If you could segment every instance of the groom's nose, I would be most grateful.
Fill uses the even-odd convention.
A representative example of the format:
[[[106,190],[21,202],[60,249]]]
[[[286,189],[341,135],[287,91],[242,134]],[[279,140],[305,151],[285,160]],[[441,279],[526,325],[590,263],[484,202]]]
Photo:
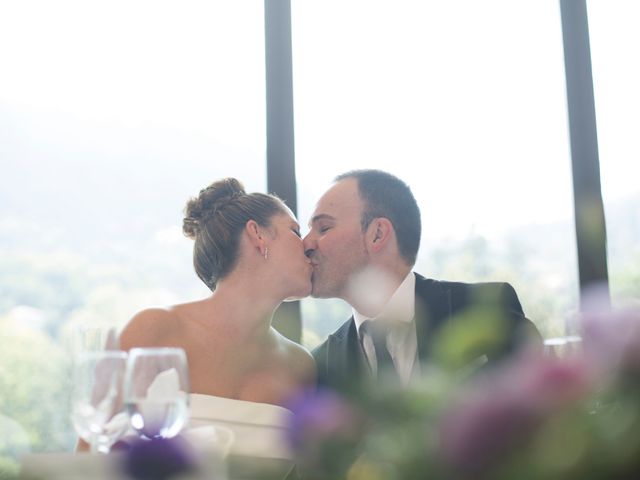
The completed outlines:
[[[311,232],[310,232],[304,237],[303,242],[303,246],[305,253],[307,257],[311,258],[315,250],[315,241],[312,239]]]

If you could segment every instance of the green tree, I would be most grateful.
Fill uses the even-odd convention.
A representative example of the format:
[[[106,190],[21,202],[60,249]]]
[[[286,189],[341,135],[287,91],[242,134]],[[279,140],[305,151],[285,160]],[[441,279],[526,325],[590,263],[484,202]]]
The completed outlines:
[[[69,422],[69,407],[68,394],[70,385],[68,357],[60,346],[43,332],[19,325],[8,316],[0,317],[0,413],[18,423],[25,431],[32,451],[57,451],[69,449],[73,438]],[[5,450],[10,452],[12,445],[8,445]]]

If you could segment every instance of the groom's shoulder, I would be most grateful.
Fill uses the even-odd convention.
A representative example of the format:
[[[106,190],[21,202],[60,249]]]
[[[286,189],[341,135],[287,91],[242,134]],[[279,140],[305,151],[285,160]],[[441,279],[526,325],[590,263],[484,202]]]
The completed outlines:
[[[513,286],[507,282],[499,282],[495,281],[489,282],[472,282],[474,283],[445,280],[438,280],[424,277],[416,272],[416,292],[419,293],[427,290],[432,291],[449,292],[452,296],[477,297],[487,296],[496,298],[517,299],[517,295]]]
[[[328,346],[330,342],[341,341],[345,340],[347,337],[350,329],[353,322],[353,317],[351,317],[346,321],[336,330],[328,336],[325,340],[312,350],[312,354],[316,361],[327,356],[328,354]]]
[[[455,292],[453,293],[468,291],[469,289],[473,289],[480,285],[479,283],[472,283],[439,279],[427,278],[416,272],[414,272],[416,280],[416,292],[426,291],[445,292]]]

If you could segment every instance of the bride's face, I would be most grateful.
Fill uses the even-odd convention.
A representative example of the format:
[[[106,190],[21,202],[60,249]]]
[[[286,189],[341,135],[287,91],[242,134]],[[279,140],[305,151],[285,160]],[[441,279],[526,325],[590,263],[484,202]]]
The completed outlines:
[[[312,269],[310,261],[305,255],[299,225],[292,213],[287,208],[287,212],[274,216],[271,223],[275,234],[269,243],[267,261],[271,263],[274,268],[273,281],[282,287],[283,299],[289,300],[309,296],[311,289],[311,277]]]

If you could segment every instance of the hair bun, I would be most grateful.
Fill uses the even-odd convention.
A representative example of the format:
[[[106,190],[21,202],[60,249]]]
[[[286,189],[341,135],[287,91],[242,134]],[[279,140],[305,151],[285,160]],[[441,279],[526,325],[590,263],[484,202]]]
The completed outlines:
[[[185,207],[183,223],[183,232],[185,236],[193,239],[196,235],[205,221],[236,198],[246,194],[243,184],[236,179],[231,177],[216,181],[200,191],[198,196],[190,199]]]

